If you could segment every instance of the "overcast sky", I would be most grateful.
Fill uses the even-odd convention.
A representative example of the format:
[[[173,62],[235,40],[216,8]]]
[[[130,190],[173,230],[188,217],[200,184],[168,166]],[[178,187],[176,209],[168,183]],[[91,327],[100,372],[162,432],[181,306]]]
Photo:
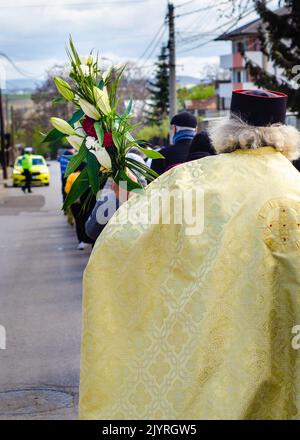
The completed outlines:
[[[70,33],[81,55],[86,55],[92,47],[98,50],[101,56],[116,62],[129,60],[137,61],[139,66],[144,66],[145,71],[150,71],[163,41],[167,42],[167,28],[163,25],[167,4],[167,0],[14,0],[0,0],[0,51],[10,57],[22,71],[41,79],[48,68],[55,64],[63,64],[66,60],[65,47]],[[179,75],[190,75],[199,77],[201,69],[205,64],[218,63],[219,55],[229,53],[231,49],[229,42],[212,42],[202,45],[232,25],[232,18],[230,14],[229,1],[215,0],[175,0],[176,15],[183,15],[176,18],[177,38],[177,62]],[[5,68],[7,79],[22,78],[22,75],[6,62],[0,61]],[[246,21],[253,19],[256,14],[248,14]],[[193,37],[195,41],[182,42],[189,37]],[[148,46],[156,35],[152,46]],[[149,50],[142,56],[147,46]],[[194,49],[198,44],[203,46]]]

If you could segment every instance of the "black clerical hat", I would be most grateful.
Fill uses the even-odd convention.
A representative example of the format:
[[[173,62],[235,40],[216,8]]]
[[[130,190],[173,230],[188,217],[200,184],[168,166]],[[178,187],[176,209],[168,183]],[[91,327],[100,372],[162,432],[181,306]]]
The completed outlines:
[[[237,116],[250,125],[259,127],[260,126],[267,126],[276,123],[285,123],[286,109],[288,96],[281,92],[265,90],[248,90],[240,89],[232,91],[231,109],[231,113]]]

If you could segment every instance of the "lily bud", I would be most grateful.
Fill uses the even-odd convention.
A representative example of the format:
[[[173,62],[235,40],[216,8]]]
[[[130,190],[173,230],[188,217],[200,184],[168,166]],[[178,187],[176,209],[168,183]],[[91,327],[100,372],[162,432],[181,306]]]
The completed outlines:
[[[79,150],[83,142],[84,138],[80,137],[81,136],[71,135],[73,136],[69,136],[66,138],[70,145],[76,149],[77,150]]]
[[[54,128],[55,128],[62,133],[69,135],[76,135],[76,132],[70,124],[61,118],[53,117],[49,119],[51,120],[50,121]]]
[[[99,120],[100,118],[100,114],[96,108],[91,104],[87,101],[81,98],[79,98],[78,103],[84,113],[91,118],[95,120]]]
[[[93,56],[91,55],[90,54],[87,58],[86,63],[87,65],[92,66],[94,63]]]
[[[111,108],[109,100],[108,92],[106,87],[103,88],[103,90],[99,89],[99,88],[94,86],[93,89],[94,96],[98,107],[102,112],[102,113],[106,115],[111,112]]]
[[[69,101],[73,101],[75,95],[71,89],[68,83],[62,79],[58,77],[54,77],[54,82],[58,91],[65,99]]]

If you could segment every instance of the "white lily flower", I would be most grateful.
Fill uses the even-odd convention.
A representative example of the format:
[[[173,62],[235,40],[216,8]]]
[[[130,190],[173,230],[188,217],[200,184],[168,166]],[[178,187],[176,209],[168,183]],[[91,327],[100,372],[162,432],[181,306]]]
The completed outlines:
[[[64,120],[60,118],[55,117],[51,117],[50,120],[51,124],[59,131],[62,133],[69,135],[76,135],[76,133],[72,126],[67,122]]]
[[[74,147],[77,151],[80,148],[84,139],[85,138],[75,135],[71,136],[69,136],[66,138],[70,145]]]
[[[95,151],[90,151],[94,154],[98,161],[105,169],[110,170],[112,166],[111,159],[109,155],[104,147],[99,147],[99,150]]]
[[[90,69],[88,65],[84,64],[80,64],[80,68],[84,76],[86,76],[86,77],[90,75]]]
[[[86,133],[83,128],[80,122],[81,121],[77,121],[74,125],[75,130],[78,136],[86,137]]]
[[[89,150],[97,148],[96,147],[97,141],[94,137],[90,136],[87,136],[86,141],[86,146]]]
[[[97,105],[102,112],[106,115],[111,112],[111,108],[109,100],[108,92],[106,87],[103,88],[103,90],[99,89],[99,88],[94,86],[93,89],[94,96],[96,101]]]
[[[96,108],[91,104],[87,101],[81,98],[79,98],[78,102],[82,110],[86,115],[95,120],[99,120],[100,118],[100,114]]]
[[[111,159],[108,153],[105,148],[105,147],[100,146],[100,145],[94,137],[88,136],[86,139],[86,146],[89,151],[94,154],[100,164],[101,165],[106,169],[111,169],[112,163],[111,164]]]
[[[83,65],[93,65],[94,62],[93,57],[90,53],[90,55],[86,57],[80,57],[81,63]]]

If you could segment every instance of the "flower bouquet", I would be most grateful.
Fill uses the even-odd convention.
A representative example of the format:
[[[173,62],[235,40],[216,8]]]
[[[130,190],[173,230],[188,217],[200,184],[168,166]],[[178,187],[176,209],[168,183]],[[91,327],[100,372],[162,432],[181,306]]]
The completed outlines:
[[[54,128],[46,136],[42,142],[50,142],[66,136],[67,141],[78,151],[69,162],[66,172],[66,177],[77,170],[78,166],[84,162],[85,166],[74,183],[64,203],[64,209],[69,206],[84,193],[89,192],[89,196],[96,195],[109,177],[128,191],[143,189],[140,179],[141,175],[150,182],[157,177],[156,173],[144,164],[127,156],[132,148],[137,148],[143,152],[146,157],[154,159],[163,157],[160,153],[148,148],[144,141],[135,140],[131,133],[136,126],[132,124],[132,99],[122,114],[117,113],[118,102],[118,89],[125,66],[121,68],[112,68],[104,72],[99,68],[98,57],[94,57],[92,52],[85,60],[79,56],[70,37],[70,46],[67,50],[71,66],[68,82],[57,76],[54,80],[57,89],[64,99],[73,103],[76,111],[68,121],[54,117],[49,119]]]

